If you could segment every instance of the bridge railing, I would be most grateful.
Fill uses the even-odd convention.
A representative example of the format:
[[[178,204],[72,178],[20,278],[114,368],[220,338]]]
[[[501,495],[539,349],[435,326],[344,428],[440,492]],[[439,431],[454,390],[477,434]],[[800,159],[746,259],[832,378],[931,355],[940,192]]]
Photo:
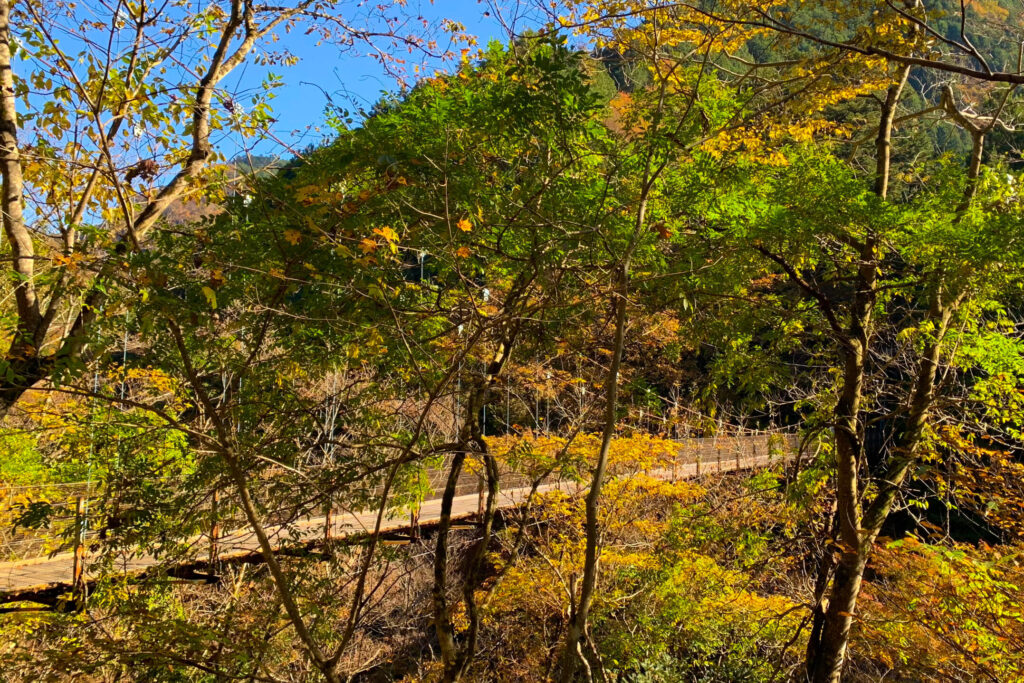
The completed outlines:
[[[101,543],[104,525],[110,523],[102,506],[104,492],[94,481],[30,486],[0,486],[0,562],[26,562],[63,553],[84,554]],[[645,469],[657,469],[667,476],[697,476],[768,463],[774,457],[780,460],[797,448],[797,436],[790,434],[758,433],[749,435],[680,439],[678,451],[674,455],[640,467],[624,464],[613,466],[611,474],[622,476]],[[193,502],[191,511],[195,527],[202,530],[196,546],[205,546],[210,560],[230,549],[229,537],[246,528],[245,520],[229,491],[210,489]],[[310,525],[314,519],[320,520],[324,535],[329,538],[336,527],[333,520],[345,512],[360,512],[344,505],[339,497],[325,498],[314,491],[304,491],[295,503],[282,501],[276,508],[264,510],[264,523],[281,528],[283,534],[296,524]],[[470,458],[457,483],[456,496],[477,495],[483,509],[484,481],[479,463]],[[426,486],[420,501],[437,500],[443,492],[448,476],[448,460],[426,471]],[[505,491],[530,487],[536,475],[516,469],[503,462],[500,466],[500,488]],[[402,507],[391,511],[392,517],[408,514],[410,525],[415,528],[418,517],[418,503],[411,501]],[[554,472],[541,483],[585,483],[588,473],[578,473],[577,480],[567,479],[561,472]],[[363,499],[379,498],[383,491],[378,484],[364,492]],[[259,501],[272,500],[276,497],[258,489],[253,497]],[[269,487],[274,483],[268,479],[264,484]]]
[[[95,532],[78,528],[91,503],[96,498],[97,488],[93,482],[72,482],[24,486],[12,486],[0,484],[0,561],[41,557],[64,551],[72,551],[76,543],[96,536]]]

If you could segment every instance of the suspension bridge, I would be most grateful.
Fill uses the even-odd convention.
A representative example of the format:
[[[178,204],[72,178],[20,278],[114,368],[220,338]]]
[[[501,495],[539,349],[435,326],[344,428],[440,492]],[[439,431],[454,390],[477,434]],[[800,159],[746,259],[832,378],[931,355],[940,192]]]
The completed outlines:
[[[88,583],[98,574],[89,551],[101,542],[86,524],[89,500],[96,492],[83,483],[47,486],[48,495],[64,496],[61,507],[67,514],[54,516],[47,528],[19,531],[7,526],[0,538],[0,551],[7,560],[0,563],[0,603],[9,603],[44,594],[57,595]],[[748,436],[682,439],[675,457],[644,473],[648,476],[668,480],[696,478],[721,473],[767,468],[792,459],[797,446],[796,436],[759,434]],[[252,529],[242,525],[222,533],[215,522],[207,532],[190,537],[185,555],[177,554],[172,567],[164,557],[142,552],[121,552],[112,569],[125,576],[184,566],[250,557],[259,562],[260,545]],[[325,514],[306,514],[278,524],[268,517],[265,528],[276,551],[315,547],[327,541],[371,533],[376,525],[377,510],[327,510]],[[393,513],[382,521],[381,532],[407,532],[438,522],[441,514],[441,495],[447,474],[443,468],[429,471],[430,494],[410,513],[409,509]],[[479,514],[483,501],[482,481],[477,473],[467,471],[460,477],[452,509],[452,519],[467,520]],[[534,484],[523,474],[510,471],[501,474],[498,508],[511,508],[525,503]],[[586,483],[551,477],[537,486],[537,494],[559,490],[575,496],[583,492]],[[7,486],[7,510],[0,504],[0,514],[10,520],[15,498],[25,501],[32,493]],[[102,571],[112,572],[108,563]]]

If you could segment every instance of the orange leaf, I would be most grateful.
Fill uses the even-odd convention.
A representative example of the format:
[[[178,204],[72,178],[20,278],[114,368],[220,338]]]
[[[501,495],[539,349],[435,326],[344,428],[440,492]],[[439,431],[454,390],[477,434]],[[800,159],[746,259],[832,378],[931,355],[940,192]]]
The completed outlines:
[[[399,237],[395,231],[389,226],[385,226],[382,228],[376,228],[373,230],[374,234],[377,234],[385,238],[389,242],[398,242]]]

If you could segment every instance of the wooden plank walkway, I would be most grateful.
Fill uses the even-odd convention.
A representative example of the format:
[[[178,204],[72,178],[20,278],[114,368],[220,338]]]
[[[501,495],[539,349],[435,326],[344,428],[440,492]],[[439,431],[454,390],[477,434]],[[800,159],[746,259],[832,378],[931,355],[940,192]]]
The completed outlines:
[[[0,602],[7,595],[62,585],[71,585],[74,558],[72,553],[62,553],[51,557],[0,563]],[[314,517],[267,529],[278,548],[294,543],[315,541],[325,536],[326,517]],[[331,521],[331,537],[338,538],[370,532],[375,525],[376,511],[350,513],[335,512]],[[731,458],[703,463],[703,474],[763,468],[787,460],[786,456],[763,455]],[[258,542],[251,530],[243,529],[224,534],[219,543],[221,559],[249,555],[259,551]],[[694,478],[702,473],[700,463],[681,463],[671,470],[665,469],[648,472],[649,476],[664,479],[679,479]],[[126,574],[137,574],[162,563],[154,556],[144,555],[124,558],[118,568]],[[457,496],[453,502],[452,517],[462,519],[476,515],[479,499],[477,493]],[[530,488],[513,488],[499,492],[499,507],[508,508],[524,503]],[[419,519],[421,524],[429,524],[440,519],[441,499],[437,498],[422,502]],[[559,481],[539,486],[538,493],[561,489],[571,494],[580,494],[585,488],[580,483]],[[382,530],[391,532],[410,528],[408,513],[403,513],[383,520]],[[200,536],[193,540],[194,558],[202,560],[207,536]],[[85,578],[90,579],[90,566],[86,558]]]

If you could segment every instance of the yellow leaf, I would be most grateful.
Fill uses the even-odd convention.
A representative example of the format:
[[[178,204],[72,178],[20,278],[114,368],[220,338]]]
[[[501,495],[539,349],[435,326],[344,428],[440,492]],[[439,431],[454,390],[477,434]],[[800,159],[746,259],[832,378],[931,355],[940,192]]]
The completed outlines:
[[[281,269],[274,267],[269,269],[269,274],[273,277],[280,279],[285,279],[285,274]]]
[[[463,218],[458,221],[457,226],[460,230],[466,232],[471,231],[473,227],[472,223],[467,219]]]
[[[399,237],[395,231],[389,226],[385,226],[382,228],[374,228],[373,233],[384,237],[389,242],[393,243],[398,241]]]
[[[457,257],[462,258],[468,258],[472,253],[470,249],[466,246],[462,246],[457,249],[455,253]]]
[[[374,240],[367,238],[363,238],[360,242],[358,246],[361,251],[365,254],[373,253],[378,248],[378,244]]]
[[[300,200],[305,200],[309,198],[318,192],[319,188],[314,185],[307,185],[296,190],[296,198]]]
[[[213,289],[207,286],[203,286],[201,290],[210,305],[211,309],[217,309],[217,302],[216,295]]]
[[[293,245],[297,245],[301,241],[302,237],[300,233],[296,230],[292,229],[288,229],[284,231],[283,235],[286,241]]]

